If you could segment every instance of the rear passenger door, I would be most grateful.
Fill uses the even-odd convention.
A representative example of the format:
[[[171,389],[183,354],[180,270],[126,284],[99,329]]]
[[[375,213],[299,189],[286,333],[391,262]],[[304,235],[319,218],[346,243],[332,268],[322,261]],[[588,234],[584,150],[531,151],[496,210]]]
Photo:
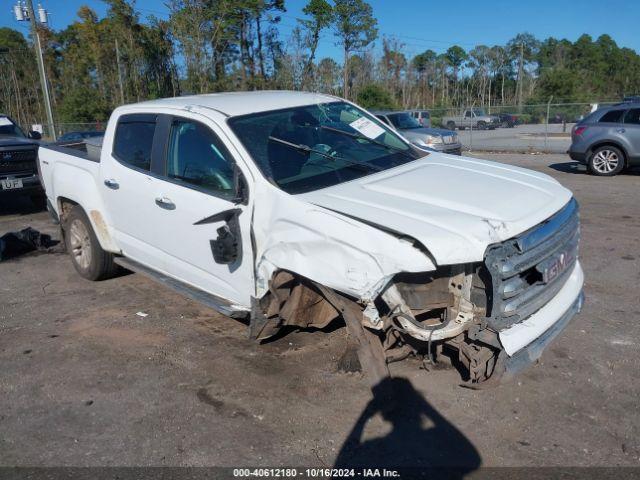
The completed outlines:
[[[111,148],[111,158],[102,160],[100,171],[100,186],[117,243],[125,255],[149,267],[156,269],[162,268],[163,254],[154,244],[159,232],[153,218],[156,207],[152,194],[155,189],[154,184],[158,181],[151,173],[152,163],[162,161],[162,154],[156,133],[158,114],[125,114],[118,118]],[[110,148],[106,144],[102,148]]]

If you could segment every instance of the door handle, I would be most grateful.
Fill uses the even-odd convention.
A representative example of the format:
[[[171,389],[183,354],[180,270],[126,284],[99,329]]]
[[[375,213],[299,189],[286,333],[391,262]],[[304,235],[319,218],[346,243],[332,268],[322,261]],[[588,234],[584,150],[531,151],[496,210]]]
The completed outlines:
[[[104,185],[113,190],[115,190],[119,189],[119,185],[116,180],[112,179],[107,179],[105,180],[104,181]]]
[[[618,133],[625,133],[625,129],[624,128],[620,128],[615,131]]]
[[[176,206],[169,198],[165,197],[159,197],[155,199],[155,203],[161,208],[168,210],[173,210],[177,207]]]

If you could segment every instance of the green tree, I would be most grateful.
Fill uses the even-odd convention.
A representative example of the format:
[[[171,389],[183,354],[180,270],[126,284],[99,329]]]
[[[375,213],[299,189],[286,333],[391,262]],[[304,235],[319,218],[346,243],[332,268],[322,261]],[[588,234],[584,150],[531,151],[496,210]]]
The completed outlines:
[[[380,86],[375,84],[365,85],[358,93],[357,98],[357,103],[364,108],[373,109],[392,109],[396,108],[396,105],[388,92]]]
[[[304,89],[310,84],[316,52],[319,42],[321,32],[332,24],[334,17],[334,11],[332,6],[325,0],[309,0],[309,3],[303,8],[303,13],[311,18],[309,19],[298,20],[307,31],[307,36],[306,41],[309,52],[308,58],[305,66],[302,81],[302,88]]]
[[[336,15],[335,24],[336,35],[338,38],[338,44],[342,46],[344,55],[343,76],[343,96],[349,99],[349,60],[352,52],[365,47],[372,43],[377,37],[377,21],[373,15],[372,6],[363,0],[335,0],[334,10]]]

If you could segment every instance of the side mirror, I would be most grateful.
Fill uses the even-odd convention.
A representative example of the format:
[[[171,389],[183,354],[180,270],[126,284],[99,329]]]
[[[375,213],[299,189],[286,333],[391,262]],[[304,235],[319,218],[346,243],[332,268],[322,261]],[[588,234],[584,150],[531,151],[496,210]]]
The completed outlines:
[[[41,133],[36,131],[29,131],[28,134],[28,138],[36,140],[40,140],[42,137]]]

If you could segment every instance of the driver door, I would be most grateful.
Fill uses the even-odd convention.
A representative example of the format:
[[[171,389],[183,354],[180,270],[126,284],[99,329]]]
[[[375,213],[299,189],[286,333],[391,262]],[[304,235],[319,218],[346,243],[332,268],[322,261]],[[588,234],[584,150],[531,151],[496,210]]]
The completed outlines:
[[[183,117],[163,115],[159,125],[166,133],[166,144],[164,150],[164,160],[155,172],[157,180],[153,183],[155,206],[153,216],[156,235],[153,245],[163,252],[164,273],[190,285],[240,305],[249,306],[253,289],[252,249],[250,239],[250,213],[247,206],[238,201],[238,175],[242,175],[227,145],[222,141],[223,135],[211,121],[192,113],[193,117]]]

